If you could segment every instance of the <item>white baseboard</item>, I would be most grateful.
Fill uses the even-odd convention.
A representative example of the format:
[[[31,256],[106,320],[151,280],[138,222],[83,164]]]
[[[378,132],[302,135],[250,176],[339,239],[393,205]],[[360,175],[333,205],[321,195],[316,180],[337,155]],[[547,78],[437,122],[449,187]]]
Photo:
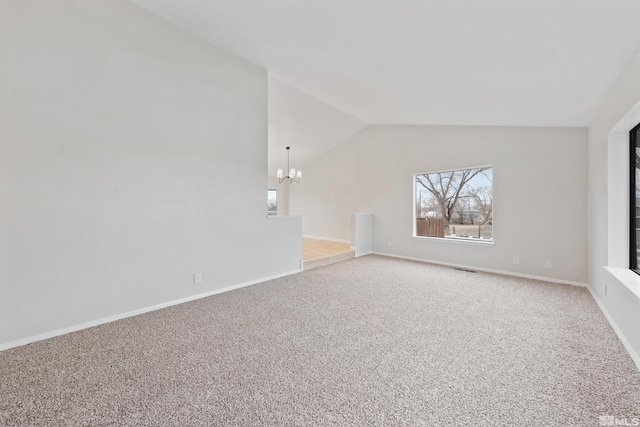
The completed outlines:
[[[226,292],[294,274],[300,273],[302,270],[300,269],[255,280],[214,290],[208,292],[158,304],[114,315],[55,330],[0,344],[0,351],[55,337],[88,328],[134,316],[199,299]]]
[[[301,237],[311,239],[328,241],[340,243],[351,244],[351,240],[345,240],[332,238],[322,237],[316,236],[304,235]]]
[[[467,265],[444,262],[405,256],[380,252],[373,252],[374,254],[384,256],[415,261],[416,261],[464,269],[511,276],[531,279],[549,282],[582,287],[589,287],[586,283],[572,281],[541,276],[517,273],[509,271],[490,269]]]
[[[365,253],[359,254],[357,254],[355,258],[360,257],[373,254],[375,253],[372,251],[370,251]],[[352,248],[352,250],[355,250],[355,248]]]
[[[614,320],[591,287],[587,285],[587,288],[591,294],[593,298],[603,313],[616,334],[629,354],[632,359],[640,371],[640,355],[636,352]]]

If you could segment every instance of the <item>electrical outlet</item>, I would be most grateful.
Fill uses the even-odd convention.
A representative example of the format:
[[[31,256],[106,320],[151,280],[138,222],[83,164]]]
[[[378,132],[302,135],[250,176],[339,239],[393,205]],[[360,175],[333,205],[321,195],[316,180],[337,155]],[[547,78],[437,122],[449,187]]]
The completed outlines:
[[[520,258],[517,256],[513,256],[513,264],[517,264],[516,265],[520,264]]]
[[[553,265],[551,260],[545,260],[545,268],[550,269],[551,269]]]
[[[194,284],[202,283],[203,279],[203,275],[202,272],[196,272],[195,274],[194,272],[193,280]]]
[[[388,247],[391,248],[392,248],[392,241],[388,241]]]

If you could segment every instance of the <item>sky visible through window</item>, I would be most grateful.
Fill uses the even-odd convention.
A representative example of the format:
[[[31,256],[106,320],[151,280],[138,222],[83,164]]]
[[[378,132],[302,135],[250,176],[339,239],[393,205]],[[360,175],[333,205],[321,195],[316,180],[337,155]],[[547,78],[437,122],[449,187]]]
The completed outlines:
[[[415,174],[415,200],[416,236],[468,239],[475,239],[485,241],[493,241],[493,170],[491,166],[483,166],[474,168],[419,174]]]

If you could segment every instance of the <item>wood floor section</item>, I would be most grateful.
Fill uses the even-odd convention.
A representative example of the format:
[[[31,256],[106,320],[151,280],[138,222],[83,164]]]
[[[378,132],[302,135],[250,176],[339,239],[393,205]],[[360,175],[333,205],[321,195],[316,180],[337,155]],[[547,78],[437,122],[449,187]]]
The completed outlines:
[[[350,251],[350,244],[307,238],[302,238],[303,257],[303,261],[308,261],[329,256],[345,253]]]
[[[303,238],[302,246],[303,248],[303,270],[307,270],[353,258],[355,257],[355,251],[351,250],[350,244],[307,238]]]

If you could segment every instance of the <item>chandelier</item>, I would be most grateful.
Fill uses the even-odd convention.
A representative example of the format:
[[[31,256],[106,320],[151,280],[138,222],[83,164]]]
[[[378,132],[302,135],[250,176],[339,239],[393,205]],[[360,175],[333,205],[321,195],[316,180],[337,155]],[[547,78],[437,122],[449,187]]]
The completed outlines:
[[[290,147],[286,147],[287,153],[287,169],[290,173],[286,176],[283,176],[283,170],[278,168],[277,173],[277,177],[280,183],[287,179],[288,179],[290,183],[297,182],[295,183],[300,183],[301,178],[302,174],[300,170],[298,170],[297,173],[295,168],[290,168],[289,159],[289,153]]]

